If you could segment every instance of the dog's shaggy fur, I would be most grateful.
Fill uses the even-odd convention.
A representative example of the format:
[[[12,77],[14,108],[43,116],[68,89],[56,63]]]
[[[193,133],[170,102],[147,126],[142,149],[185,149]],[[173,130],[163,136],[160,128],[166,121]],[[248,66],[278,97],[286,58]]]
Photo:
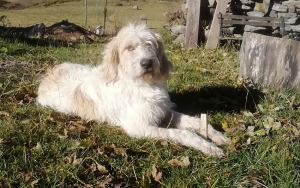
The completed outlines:
[[[230,141],[227,137],[213,129],[209,124],[207,129],[200,129],[200,118],[192,117],[173,111],[166,85],[163,83],[168,76],[171,68],[171,64],[168,60],[165,54],[161,36],[151,30],[144,25],[130,24],[120,30],[117,36],[112,39],[106,46],[103,55],[103,61],[101,65],[94,67],[84,65],[65,63],[56,66],[51,70],[47,74],[42,80],[38,90],[38,103],[43,106],[47,106],[63,113],[77,115],[87,120],[95,120],[99,122],[106,122],[112,125],[119,126],[130,136],[141,138],[145,137],[161,139],[168,139],[186,146],[195,148],[206,154],[220,156],[224,155],[222,150],[213,143],[191,131],[196,131],[202,135],[207,135],[211,140],[217,144],[225,144]]]

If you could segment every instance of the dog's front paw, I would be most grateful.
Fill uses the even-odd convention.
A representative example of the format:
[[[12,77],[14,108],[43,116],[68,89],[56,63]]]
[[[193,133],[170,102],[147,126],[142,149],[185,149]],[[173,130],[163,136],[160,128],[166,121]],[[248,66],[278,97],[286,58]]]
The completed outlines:
[[[231,139],[227,137],[223,134],[220,132],[214,130],[210,136],[210,138],[215,144],[220,145],[225,145],[230,143],[231,141]]]
[[[209,152],[207,154],[212,156],[223,157],[225,156],[224,151],[221,149],[217,147],[211,147],[209,150]]]
[[[226,145],[230,143],[231,141],[232,140],[221,133],[216,137],[215,138],[213,141],[218,145]]]

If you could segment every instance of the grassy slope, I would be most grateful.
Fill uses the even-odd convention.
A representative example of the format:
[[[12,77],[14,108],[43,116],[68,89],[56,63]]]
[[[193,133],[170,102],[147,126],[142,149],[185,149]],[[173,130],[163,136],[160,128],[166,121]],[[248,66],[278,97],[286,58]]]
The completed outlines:
[[[67,19],[71,22],[75,23],[79,25],[84,25],[84,19],[85,21],[84,12],[85,10],[84,5],[84,1],[75,1],[44,7],[42,4],[24,9],[18,10],[4,10],[0,13],[6,15],[8,19],[14,27],[19,25],[24,26],[33,25],[39,23],[44,23],[47,27],[54,23],[59,22],[64,19]],[[148,22],[150,26],[155,28],[160,27],[165,23],[165,19],[162,12],[177,10],[180,5],[178,2],[170,1],[164,1],[160,2],[155,0],[143,1],[142,0],[136,1],[128,1],[110,0],[107,7],[109,20],[108,20],[107,24],[112,27],[115,23],[119,25],[129,21],[138,21],[141,14],[147,14]],[[99,14],[97,20],[96,13],[96,1],[88,1],[88,25],[93,29],[99,25],[103,25],[103,14],[104,0],[99,0]],[[132,5],[138,5],[140,10],[132,10]],[[124,6],[116,6],[117,2],[121,2]]]
[[[300,181],[299,173],[300,151],[298,126],[300,121],[300,113],[299,109],[300,99],[299,93],[288,89],[277,91],[248,88],[249,92],[235,81],[238,70],[238,52],[228,48],[213,50],[206,50],[202,48],[186,51],[171,43],[169,36],[164,35],[166,45],[167,55],[174,64],[174,69],[168,84],[173,101],[178,104],[178,110],[193,115],[208,111],[210,121],[218,128],[223,127],[232,139],[232,143],[228,146],[223,147],[226,152],[226,158],[220,159],[206,156],[194,150],[186,148],[170,143],[166,147],[161,141],[147,140],[139,140],[128,137],[117,128],[94,124],[85,124],[77,120],[58,116],[48,109],[41,108],[33,103],[26,103],[33,95],[37,88],[37,79],[47,67],[55,62],[68,61],[94,63],[99,59],[102,43],[92,44],[83,44],[73,47],[40,47],[30,46],[23,43],[9,43],[2,40],[0,58],[5,59],[24,60],[35,63],[33,67],[29,67],[16,71],[1,72],[0,77],[0,107],[0,139],[4,143],[0,143],[0,183],[18,187],[26,187],[37,182],[37,187],[63,187],[101,184],[110,178],[114,179],[115,184],[122,182],[130,187],[139,184],[145,187],[250,187],[254,186],[258,187],[263,184],[269,187],[299,187]],[[262,124],[266,118],[273,118],[281,122],[279,130],[271,130],[269,135],[263,135],[266,129]],[[167,161],[187,155],[192,165],[185,167],[171,166]],[[153,164],[163,173],[159,183],[154,181],[150,176]],[[248,136],[245,129],[255,125],[255,136]],[[291,103],[293,95],[296,99]],[[104,165],[107,171],[103,170]]]

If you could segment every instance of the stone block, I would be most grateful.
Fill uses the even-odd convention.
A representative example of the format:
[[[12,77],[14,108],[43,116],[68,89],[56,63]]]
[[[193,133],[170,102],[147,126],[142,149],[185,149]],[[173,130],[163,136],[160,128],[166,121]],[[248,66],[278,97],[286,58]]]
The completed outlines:
[[[265,14],[263,12],[253,11],[249,11],[251,12],[247,12],[248,17],[249,16],[258,17],[264,17]]]
[[[280,12],[288,12],[288,7],[286,5],[282,5],[280,4],[274,3],[272,7],[272,10]]]

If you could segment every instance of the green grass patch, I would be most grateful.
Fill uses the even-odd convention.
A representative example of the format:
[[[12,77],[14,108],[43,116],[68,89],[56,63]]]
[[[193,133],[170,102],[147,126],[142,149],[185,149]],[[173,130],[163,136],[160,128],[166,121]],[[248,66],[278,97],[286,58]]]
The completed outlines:
[[[263,89],[249,81],[237,82],[238,66],[238,51],[228,47],[214,50],[208,50],[200,47],[192,50],[185,50],[171,42],[171,37],[163,33],[167,55],[173,63],[174,67],[170,78],[167,82],[173,102],[177,103],[177,110],[192,115],[197,115],[208,112],[209,120],[216,128],[224,131],[232,140],[231,145],[222,147],[226,153],[225,157],[221,159],[206,156],[195,150],[159,140],[139,139],[130,138],[118,128],[91,122],[84,122],[78,118],[61,115],[36,105],[35,101],[38,79],[50,65],[66,61],[81,63],[97,64],[101,58],[101,51],[106,40],[91,44],[57,45],[48,40],[48,45],[29,44],[25,41],[13,41],[1,39],[0,57],[2,62],[20,61],[24,64],[0,65],[0,186],[5,187],[99,187],[103,186],[152,187],[282,187],[299,187],[300,144],[299,140],[300,130],[300,95],[298,91],[291,89],[285,89],[278,91],[270,89]],[[181,157],[188,157],[190,164],[186,166],[172,166],[169,161],[173,159],[181,160]]]

